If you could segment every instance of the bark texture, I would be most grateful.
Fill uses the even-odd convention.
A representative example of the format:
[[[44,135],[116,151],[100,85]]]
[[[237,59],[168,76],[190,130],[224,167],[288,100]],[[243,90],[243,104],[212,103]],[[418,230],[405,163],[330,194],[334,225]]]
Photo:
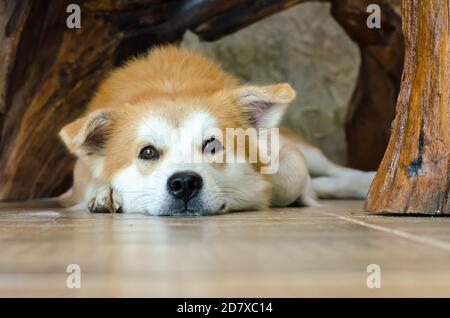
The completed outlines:
[[[401,22],[401,16],[395,11],[395,2],[390,1],[356,0],[333,0],[332,14],[343,27],[347,33],[359,47],[361,59],[359,77],[348,109],[346,121],[347,162],[350,167],[369,171],[377,169],[385,152],[389,140],[391,123],[395,115],[395,107],[399,90],[404,58],[404,51]],[[381,19],[381,28],[369,28],[366,23],[369,13],[367,9],[370,4],[376,4],[380,7]]]
[[[387,150],[371,188],[366,203],[366,208],[371,211],[380,212],[431,214],[433,215],[450,214],[449,201],[448,201],[450,181],[450,30],[450,0],[403,0],[403,30],[405,41],[406,57],[397,108],[391,136]]]

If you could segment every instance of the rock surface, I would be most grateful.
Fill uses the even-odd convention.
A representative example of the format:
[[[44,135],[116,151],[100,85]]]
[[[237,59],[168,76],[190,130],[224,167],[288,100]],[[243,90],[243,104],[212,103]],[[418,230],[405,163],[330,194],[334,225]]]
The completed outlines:
[[[348,37],[343,30],[330,15],[330,5],[325,3],[303,3],[252,25],[238,32],[215,42],[200,42],[194,34],[188,32],[183,39],[182,46],[194,49],[215,60],[227,70],[243,81],[258,84],[267,84],[279,82],[290,82],[297,91],[298,97],[289,108],[284,124],[299,133],[322,149],[332,159],[340,163],[345,163],[345,144],[344,123],[346,110],[357,78],[360,60],[357,46]]]

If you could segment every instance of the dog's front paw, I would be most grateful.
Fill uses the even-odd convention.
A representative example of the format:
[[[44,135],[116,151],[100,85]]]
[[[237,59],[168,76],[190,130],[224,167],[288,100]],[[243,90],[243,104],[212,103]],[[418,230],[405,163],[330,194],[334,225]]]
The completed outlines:
[[[118,213],[122,212],[121,206],[121,202],[120,198],[116,192],[109,186],[105,186],[98,189],[94,192],[93,197],[89,200],[88,204],[88,208],[90,212],[97,213]]]

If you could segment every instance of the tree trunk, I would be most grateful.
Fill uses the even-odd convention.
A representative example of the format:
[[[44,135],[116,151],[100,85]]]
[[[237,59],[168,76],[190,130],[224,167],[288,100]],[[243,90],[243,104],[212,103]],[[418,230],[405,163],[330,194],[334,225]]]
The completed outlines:
[[[366,208],[371,211],[380,212],[432,214],[433,215],[450,214],[450,209],[448,201],[450,182],[450,0],[403,0],[403,31],[405,39],[406,56],[399,98],[397,104],[397,111],[389,144],[366,201]]]
[[[395,115],[395,107],[400,85],[404,56],[404,50],[401,23],[401,15],[394,10],[395,1],[376,0],[332,0],[332,15],[341,25],[354,42],[358,44],[360,50],[361,62],[358,80],[347,113],[346,123],[347,163],[350,167],[370,171],[377,169],[385,152],[389,140],[391,123]],[[372,4],[376,4],[380,7],[381,19],[381,28],[369,28],[366,23],[368,15],[367,7]]]

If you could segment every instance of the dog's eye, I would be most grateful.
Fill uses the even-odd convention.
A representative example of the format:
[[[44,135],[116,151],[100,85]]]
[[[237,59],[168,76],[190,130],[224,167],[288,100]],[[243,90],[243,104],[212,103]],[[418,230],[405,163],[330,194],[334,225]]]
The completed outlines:
[[[151,160],[158,159],[159,157],[159,152],[152,146],[146,146],[141,150],[139,154],[139,158],[143,160]]]
[[[203,153],[205,154],[209,154],[213,155],[218,152],[224,149],[220,141],[218,140],[214,137],[214,136],[209,139],[205,141],[204,142],[202,148]]]

